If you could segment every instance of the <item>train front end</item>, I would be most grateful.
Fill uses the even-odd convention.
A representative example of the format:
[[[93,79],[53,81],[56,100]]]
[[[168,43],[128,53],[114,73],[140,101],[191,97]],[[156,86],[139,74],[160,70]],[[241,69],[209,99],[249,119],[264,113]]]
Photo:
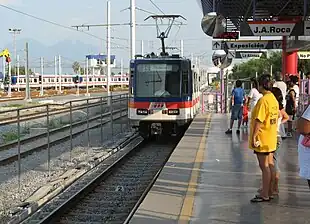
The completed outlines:
[[[155,134],[162,134],[166,135],[171,134],[176,134],[181,127],[189,123],[192,118],[193,120],[193,108],[192,87],[191,64],[189,60],[176,57],[178,58],[150,58],[136,59],[131,61],[130,70],[130,98],[128,110],[129,118],[133,127],[138,128],[141,135],[145,138],[147,138]]]

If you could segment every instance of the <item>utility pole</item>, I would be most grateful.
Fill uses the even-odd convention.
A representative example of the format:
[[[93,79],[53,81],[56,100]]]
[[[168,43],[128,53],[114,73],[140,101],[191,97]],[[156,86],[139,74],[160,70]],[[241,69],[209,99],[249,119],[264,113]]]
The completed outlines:
[[[121,71],[120,69],[121,75],[121,80],[122,84],[121,86],[123,89],[123,76],[124,78],[123,71],[123,59],[121,59]]]
[[[134,59],[135,57],[136,48],[135,50],[136,33],[136,4],[135,0],[129,0],[131,1],[130,8],[130,38],[131,48],[130,46],[131,55],[130,59]]]
[[[11,97],[11,73],[12,69],[11,64],[12,64],[9,60],[8,65],[8,97]]]
[[[58,77],[57,72],[58,74],[57,67],[57,56],[55,56],[54,59],[54,71],[55,75],[54,73],[55,77],[55,89],[57,92],[58,87],[57,89],[57,79]]]
[[[6,76],[6,62],[5,57],[2,57],[2,66],[3,80],[3,84],[5,84]],[[5,88],[5,85],[4,86]]]
[[[107,39],[107,75],[107,87],[108,101],[108,105],[111,105],[110,88],[110,84],[111,68],[111,25],[110,27],[111,19],[111,13],[110,15],[111,4],[110,0],[108,0],[107,3]]]
[[[31,101],[30,82],[30,78],[29,75],[30,77],[29,70],[29,52],[28,47],[29,49],[28,42],[26,42],[25,57],[26,61],[25,59],[25,68],[26,84],[26,93],[25,100],[30,101]]]
[[[43,76],[44,72],[44,59],[42,56],[40,59],[41,75],[40,91],[40,96],[43,96],[44,94],[43,83],[44,85],[44,74]]]
[[[62,93],[62,76],[61,72],[62,74],[61,63],[61,57],[59,54],[58,59],[58,65],[59,79],[59,93]]]
[[[89,92],[89,62],[87,57],[86,59],[86,94],[84,95],[89,96],[90,95]]]
[[[17,57],[17,80],[18,92],[20,92],[20,82],[19,78],[20,74],[20,58],[18,54]]]

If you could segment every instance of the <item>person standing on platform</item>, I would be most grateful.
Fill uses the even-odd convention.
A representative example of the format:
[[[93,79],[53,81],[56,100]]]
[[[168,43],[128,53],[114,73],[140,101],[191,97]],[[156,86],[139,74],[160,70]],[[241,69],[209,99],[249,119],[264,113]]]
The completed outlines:
[[[273,186],[273,183],[271,183],[271,178],[274,173],[274,169],[273,154],[276,149],[277,145],[277,125],[279,113],[279,108],[278,101],[272,93],[272,80],[270,75],[263,75],[258,79],[259,85],[259,91],[264,95],[259,100],[253,110],[251,116],[250,132],[249,141],[249,148],[253,150],[256,155],[258,160],[259,166],[262,172],[262,189],[259,195],[257,195],[250,201],[254,203],[259,202],[271,201],[269,200],[273,197],[272,192],[271,186]]]
[[[300,170],[299,174],[301,178],[307,179],[309,188],[310,190],[310,107],[308,104],[307,108],[297,122],[297,130],[300,134],[298,142],[298,157]]]
[[[251,78],[252,89],[250,91],[248,95],[248,99],[247,103],[248,107],[250,110],[251,112],[255,106],[260,98],[263,96],[261,95],[263,94],[259,93],[258,88],[258,82],[256,78]]]
[[[248,114],[249,112],[247,104],[247,100],[245,98],[243,106],[243,116],[242,121],[243,127],[247,128],[248,126]]]
[[[231,97],[232,107],[231,117],[230,128],[224,133],[229,134],[231,134],[235,119],[236,120],[238,120],[238,128],[236,131],[237,134],[240,134],[240,127],[242,122],[243,106],[243,101],[245,97],[245,93],[243,88],[242,87],[242,82],[239,80],[236,81],[236,86],[232,91],[232,99]]]
[[[283,104],[284,110],[286,107],[286,100],[287,88],[287,84],[283,81],[282,74],[279,72],[278,71],[275,75],[275,84],[274,82],[273,87],[279,88],[281,91],[283,99],[282,106]],[[283,124],[280,124],[280,128],[282,133],[284,133],[283,136],[284,139],[286,137],[286,133],[285,128]]]
[[[273,87],[276,87],[280,89],[283,97],[283,106],[285,109],[286,105],[286,99],[285,99],[287,92],[287,86],[285,82],[283,81],[282,76],[280,72],[277,72],[275,76],[275,84],[274,82]]]
[[[294,83],[292,81],[288,81],[288,91],[286,97],[286,109],[285,109],[290,118],[289,117],[288,126],[288,130],[286,136],[287,137],[292,137],[293,123],[294,119],[295,121],[296,107],[297,103],[296,102],[296,93],[293,87],[294,87]]]
[[[293,85],[294,83],[293,88],[296,94],[296,99],[295,104],[296,102],[296,108],[298,108],[299,100],[299,95],[300,91],[299,86],[299,80],[298,76],[294,75],[292,75],[291,74],[290,79],[293,83]]]

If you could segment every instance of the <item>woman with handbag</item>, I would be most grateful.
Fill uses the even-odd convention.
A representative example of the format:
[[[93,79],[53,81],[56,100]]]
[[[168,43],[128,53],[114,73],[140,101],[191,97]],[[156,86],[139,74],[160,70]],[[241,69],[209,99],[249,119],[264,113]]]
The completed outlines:
[[[301,178],[307,179],[309,187],[310,189],[310,107],[309,104],[307,108],[299,119],[297,123],[297,130],[300,134],[298,142],[298,156],[299,162],[300,172],[299,174]]]

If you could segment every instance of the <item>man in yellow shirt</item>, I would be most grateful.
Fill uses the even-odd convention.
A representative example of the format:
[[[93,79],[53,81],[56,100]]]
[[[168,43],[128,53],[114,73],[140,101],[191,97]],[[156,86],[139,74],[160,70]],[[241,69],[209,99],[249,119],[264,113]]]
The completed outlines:
[[[264,95],[259,100],[252,112],[251,117],[250,131],[249,144],[249,148],[252,149],[257,156],[260,168],[261,168],[262,172],[263,187],[260,195],[255,196],[250,202],[261,202],[270,200],[271,192],[270,185],[271,187],[271,176],[274,172],[273,153],[276,149],[277,139],[277,125],[279,113],[279,107],[278,102],[275,97],[271,92],[272,88],[272,81],[270,75],[262,75],[259,79],[259,91]]]

